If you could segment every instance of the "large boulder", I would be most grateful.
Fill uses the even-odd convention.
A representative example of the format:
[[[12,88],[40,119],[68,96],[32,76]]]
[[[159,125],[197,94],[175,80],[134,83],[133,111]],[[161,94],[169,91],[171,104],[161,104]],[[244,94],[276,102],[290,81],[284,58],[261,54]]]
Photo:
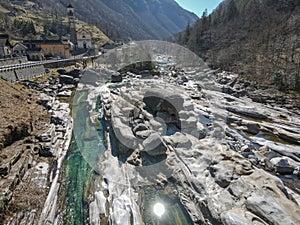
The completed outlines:
[[[260,127],[258,123],[248,122],[243,121],[242,125],[243,123],[244,127],[245,125],[247,129],[245,130],[249,133],[255,135],[259,133],[260,131]]]
[[[142,131],[138,131],[135,133],[136,137],[143,139],[145,139],[149,137],[152,133],[155,133],[155,131],[151,130],[144,130]]]
[[[297,165],[296,165],[297,163],[291,159],[287,157],[275,157],[270,160],[275,169],[275,171],[279,173],[280,174],[292,174]]]
[[[76,83],[73,77],[69,75],[61,75],[60,74],[59,79],[60,84],[74,84]]]
[[[52,115],[51,118],[51,123],[55,124],[56,125],[63,125],[64,123],[63,119],[62,119],[59,117],[55,115]]]
[[[167,148],[166,144],[164,142],[161,137],[158,133],[152,133],[148,138],[143,141],[143,147],[144,147],[141,151],[153,156],[166,154]]]
[[[151,119],[149,121],[149,125],[150,129],[155,131],[161,134],[162,135],[166,134],[167,128],[166,124],[161,118],[157,117],[153,119]]]
[[[249,215],[250,213],[251,212],[247,212],[247,213],[244,211],[240,209],[232,209],[234,210],[230,210],[221,214],[221,219],[223,223],[223,224],[228,225],[233,225],[231,224],[238,225],[251,225],[253,224],[251,220],[248,219],[245,215]]]
[[[249,108],[233,107],[229,106],[231,107],[227,107],[226,110],[228,111],[239,115],[248,117],[259,120],[267,120],[269,117],[262,112],[258,112],[257,109],[253,108]]]
[[[193,135],[195,137],[198,139],[201,139],[205,137],[206,135],[206,130],[204,126],[199,122],[197,117],[192,116],[186,119],[180,119],[181,122],[180,123],[182,132]]]
[[[192,148],[192,143],[189,137],[186,137],[188,136],[184,134],[179,132],[176,132],[176,133],[172,135],[169,137],[169,141],[172,146],[176,148],[181,148],[189,150]]]
[[[277,201],[281,199],[277,199],[271,196],[273,195],[269,195],[258,193],[256,192],[246,199],[246,208],[253,213],[261,218],[263,218],[266,223],[267,221],[267,224],[275,224],[273,225],[285,224],[294,225],[299,224],[299,216],[297,215],[299,212],[298,208],[293,209],[292,206],[297,206],[290,203],[290,208],[287,209],[283,204],[287,202],[283,202]]]
[[[112,125],[116,138],[120,143],[126,147],[127,151],[128,152],[137,148],[138,144],[138,140],[134,135],[131,128],[127,125],[122,122],[120,118],[116,117],[113,117],[112,120]]]
[[[95,83],[103,78],[106,79],[108,77],[105,73],[101,71],[97,72],[90,69],[85,69],[82,75],[82,77],[80,83],[83,84],[87,84],[97,86],[99,86]]]

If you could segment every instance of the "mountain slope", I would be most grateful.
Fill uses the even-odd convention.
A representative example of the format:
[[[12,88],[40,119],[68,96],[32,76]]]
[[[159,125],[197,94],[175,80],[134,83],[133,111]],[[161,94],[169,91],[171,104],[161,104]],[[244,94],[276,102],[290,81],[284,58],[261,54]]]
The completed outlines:
[[[39,1],[35,0],[36,3],[41,5],[45,9],[49,11],[56,11],[61,14],[65,14],[65,7],[70,3],[74,6],[77,18],[90,23],[97,25],[100,29],[105,31],[107,35],[124,39],[126,38],[139,39],[161,39],[166,38],[185,29],[186,25],[189,23],[193,24],[197,19],[196,15],[183,9],[173,0],[101,0],[59,0]]]
[[[68,23],[68,19],[66,13],[59,15],[54,11],[48,12],[43,9],[40,5],[32,2],[27,1],[9,2],[5,0],[0,0],[0,33],[5,33],[10,35],[12,45],[17,40],[29,39],[38,37],[48,37],[57,38],[61,36],[69,35]],[[99,29],[95,26],[87,23],[77,19],[76,24],[77,29],[84,27],[91,31],[93,40],[95,44],[101,45],[109,41],[109,38]]]
[[[261,83],[275,85],[282,90],[295,90],[300,91],[300,41],[299,37],[300,29],[300,0],[225,0],[211,15],[205,16],[195,24],[193,28],[181,34],[179,42],[186,45],[202,57],[214,67],[229,70],[243,74],[246,78],[255,80]]]

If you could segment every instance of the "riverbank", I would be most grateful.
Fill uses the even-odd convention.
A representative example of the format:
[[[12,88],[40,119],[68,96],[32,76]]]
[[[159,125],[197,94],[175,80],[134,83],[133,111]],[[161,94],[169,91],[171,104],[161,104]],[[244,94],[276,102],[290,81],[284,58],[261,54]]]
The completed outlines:
[[[154,224],[159,222],[165,224],[233,224],[254,223],[271,224],[278,220],[292,225],[300,221],[297,214],[290,211],[290,206],[299,211],[299,173],[300,127],[299,108],[290,98],[280,101],[280,95],[264,90],[264,95],[259,94],[262,90],[230,73],[213,71],[206,68],[178,65],[170,55],[156,55],[156,73],[139,68],[134,71],[115,72],[98,61],[99,68],[85,70],[82,78],[82,71],[60,69],[58,73],[12,85],[4,82],[3,86],[8,89],[14,99],[13,105],[8,100],[2,109],[7,109],[3,122],[7,121],[10,113],[16,117],[8,121],[24,122],[28,119],[28,129],[15,130],[17,135],[2,135],[3,138],[24,136],[1,149],[1,154],[10,151],[11,155],[1,155],[1,160],[8,160],[1,169],[2,175],[0,182],[5,191],[1,203],[3,224],[108,224]],[[14,106],[27,101],[29,113],[25,118],[23,107],[14,112]]]
[[[60,93],[74,89],[74,85],[64,85],[57,75],[53,73],[37,79],[16,84],[11,84],[5,81],[1,80],[1,121],[1,133],[3,138],[1,141],[2,146],[1,151],[1,177],[0,184],[2,192],[1,195],[1,223],[6,224],[41,224],[47,221],[52,221],[56,212],[55,206],[57,197],[56,193],[59,186],[58,178],[61,171],[61,167],[70,144],[73,127],[69,103],[63,101]]]

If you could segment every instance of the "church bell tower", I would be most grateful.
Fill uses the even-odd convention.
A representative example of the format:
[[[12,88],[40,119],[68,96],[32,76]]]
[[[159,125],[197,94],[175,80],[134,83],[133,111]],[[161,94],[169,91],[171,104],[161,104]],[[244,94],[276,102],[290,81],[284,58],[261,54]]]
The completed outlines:
[[[68,16],[69,25],[70,35],[70,41],[76,46],[77,46],[77,42],[76,27],[75,20],[74,9],[72,5],[70,3],[67,8]]]

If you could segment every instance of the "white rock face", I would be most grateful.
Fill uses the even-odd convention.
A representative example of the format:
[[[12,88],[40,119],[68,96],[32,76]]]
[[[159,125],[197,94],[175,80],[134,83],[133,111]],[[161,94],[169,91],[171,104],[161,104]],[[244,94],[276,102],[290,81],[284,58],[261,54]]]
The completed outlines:
[[[104,117],[115,133],[116,143],[120,142],[126,147],[112,156],[111,145],[100,158],[99,169],[102,180],[107,185],[97,185],[90,207],[90,224],[99,224],[99,215],[105,216],[111,224],[141,224],[147,215],[142,215],[144,204],[143,193],[147,190],[146,183],[157,190],[163,189],[165,195],[180,201],[183,205],[194,224],[258,225],[277,224],[300,224],[300,213],[299,201],[300,197],[292,183],[299,185],[297,176],[299,172],[299,147],[297,138],[300,133],[299,114],[290,112],[283,108],[254,102],[246,96],[243,84],[234,81],[238,76],[225,73],[215,75],[211,72],[198,72],[191,69],[189,73],[175,71],[165,71],[166,76],[144,80],[131,73],[116,87],[103,89],[100,93],[105,113]],[[185,74],[184,83],[176,78]],[[214,82],[219,79],[219,83]]]
[[[143,141],[143,149],[140,151],[145,152],[149,153],[148,154],[153,156],[166,154],[167,148],[167,147],[162,139],[158,133],[153,133],[147,138]]]

